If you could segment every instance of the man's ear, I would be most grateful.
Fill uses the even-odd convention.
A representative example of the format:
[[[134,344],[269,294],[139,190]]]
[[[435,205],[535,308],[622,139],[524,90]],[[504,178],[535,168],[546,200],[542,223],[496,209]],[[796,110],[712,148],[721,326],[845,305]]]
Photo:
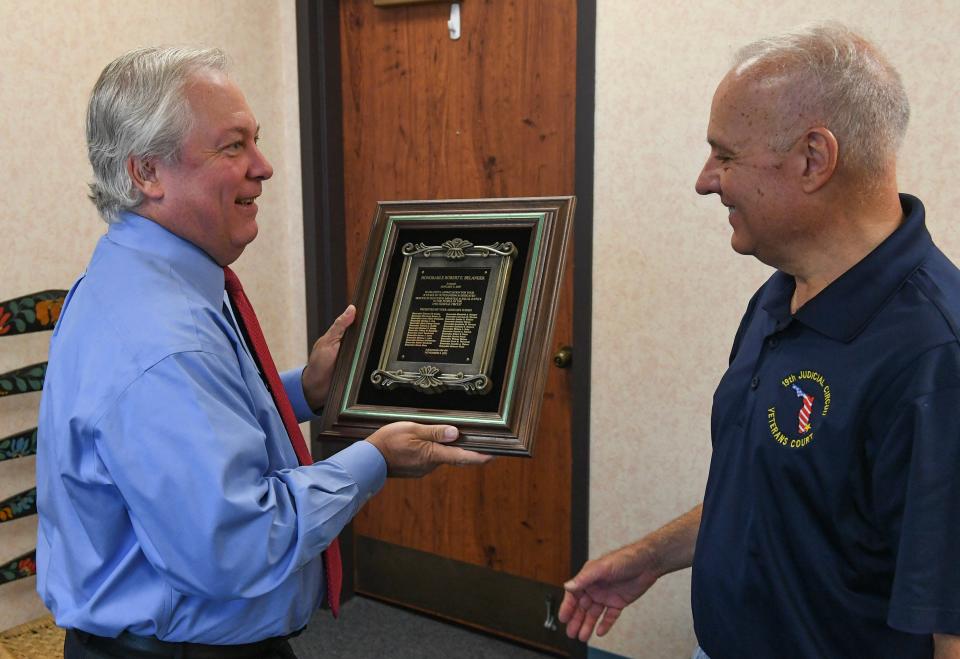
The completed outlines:
[[[837,166],[839,150],[837,139],[830,130],[824,127],[814,127],[809,129],[799,142],[802,149],[801,155],[805,159],[806,165],[802,177],[802,189],[808,193],[815,192],[825,185],[835,174]]]
[[[127,160],[127,170],[130,177],[135,186],[140,190],[147,199],[158,200],[164,197],[163,187],[158,176],[154,161],[151,159],[142,159],[131,155]]]

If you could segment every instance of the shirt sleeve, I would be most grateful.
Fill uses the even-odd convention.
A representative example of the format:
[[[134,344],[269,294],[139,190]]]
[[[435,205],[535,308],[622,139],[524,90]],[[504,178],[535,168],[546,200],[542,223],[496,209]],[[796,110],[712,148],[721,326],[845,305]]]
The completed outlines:
[[[895,568],[887,623],[901,631],[920,634],[960,634],[960,572],[955,563],[960,545],[960,381],[960,354],[955,344],[931,352],[918,361],[906,392],[887,427],[873,463],[873,496],[879,520],[895,556]]]
[[[316,414],[310,407],[306,400],[302,385],[302,373],[304,366],[292,369],[280,373],[281,380],[292,406],[298,422],[302,423],[316,418]]]
[[[377,448],[362,441],[332,458],[309,466],[278,469],[277,442],[266,438],[248,391],[225,356],[200,351],[179,353],[161,360],[133,382],[98,422],[94,436],[99,457],[129,509],[132,526],[147,559],[178,591],[214,599],[257,597],[274,589],[326,548],[369,497],[383,486],[387,468]]]

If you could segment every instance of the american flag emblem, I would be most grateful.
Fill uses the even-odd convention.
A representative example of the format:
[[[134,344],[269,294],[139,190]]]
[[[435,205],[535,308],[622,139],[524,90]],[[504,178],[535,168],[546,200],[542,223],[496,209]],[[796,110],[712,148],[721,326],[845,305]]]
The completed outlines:
[[[795,391],[798,397],[802,399],[802,403],[801,408],[798,414],[798,432],[802,434],[810,430],[810,417],[812,413],[812,408],[815,398],[805,393],[795,383],[791,386]]]

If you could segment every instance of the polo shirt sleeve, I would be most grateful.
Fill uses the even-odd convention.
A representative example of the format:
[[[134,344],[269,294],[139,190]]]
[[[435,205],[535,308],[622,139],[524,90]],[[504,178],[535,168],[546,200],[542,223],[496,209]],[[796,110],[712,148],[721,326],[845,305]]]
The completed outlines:
[[[271,470],[268,452],[271,445],[254,415],[250,395],[227,356],[198,351],[171,354],[152,366],[131,384],[101,418],[93,431],[97,457],[127,506],[133,529],[148,561],[176,590],[212,599],[256,597],[270,592],[322,552],[356,513],[361,505],[384,484],[385,470],[382,458],[374,446],[356,448],[340,457],[293,469]]]
[[[912,368],[900,402],[893,411],[873,461],[873,496],[878,519],[894,553],[896,566],[887,620],[891,627],[910,633],[925,634],[937,633],[960,634],[960,569],[956,566],[960,551],[960,350],[955,343],[933,349],[919,359]]]
[[[753,319],[758,302],[766,287],[766,285],[757,290],[750,300],[738,326],[728,359],[728,365],[732,364],[738,353],[745,334]]]

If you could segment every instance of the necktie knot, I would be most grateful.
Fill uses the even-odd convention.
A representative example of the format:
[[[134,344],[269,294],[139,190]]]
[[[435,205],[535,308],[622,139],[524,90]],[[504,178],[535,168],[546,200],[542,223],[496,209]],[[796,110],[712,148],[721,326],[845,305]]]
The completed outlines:
[[[225,290],[232,299],[236,294],[244,292],[238,277],[232,269],[228,266],[224,266]]]

